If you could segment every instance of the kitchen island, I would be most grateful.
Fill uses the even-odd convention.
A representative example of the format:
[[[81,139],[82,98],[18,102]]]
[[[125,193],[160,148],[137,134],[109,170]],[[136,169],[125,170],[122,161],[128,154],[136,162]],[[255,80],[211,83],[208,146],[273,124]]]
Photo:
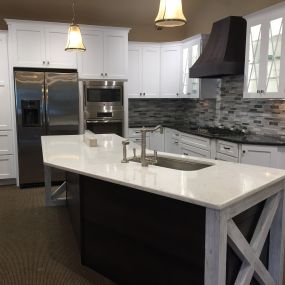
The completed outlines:
[[[282,285],[284,249],[284,186],[285,172],[281,170],[198,158],[180,157],[184,159],[207,164],[206,168],[195,171],[181,171],[157,166],[141,167],[140,163],[132,162],[122,164],[122,138],[115,135],[97,135],[99,146],[91,148],[84,144],[82,135],[72,136],[56,136],[42,137],[42,144],[46,178],[46,203],[51,206],[53,195],[50,191],[50,172],[53,167],[66,170],[67,203],[73,225],[80,247],[82,263],[105,275],[119,284],[165,284],[199,284],[212,285],[235,284],[275,284]],[[129,155],[134,145],[129,145],[128,150]],[[170,157],[177,157],[177,155],[161,154]]]

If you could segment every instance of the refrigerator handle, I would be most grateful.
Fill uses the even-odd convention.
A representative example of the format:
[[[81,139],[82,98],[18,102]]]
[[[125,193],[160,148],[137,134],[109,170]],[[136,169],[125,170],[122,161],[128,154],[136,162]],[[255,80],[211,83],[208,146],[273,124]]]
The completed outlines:
[[[42,93],[41,104],[41,126],[45,126],[45,112],[44,108],[45,96],[45,89],[43,84],[42,86],[42,90],[41,88]]]
[[[49,93],[48,87],[46,84],[45,95],[45,105],[46,121],[46,125],[47,131],[48,133],[49,123],[49,96],[48,91]]]

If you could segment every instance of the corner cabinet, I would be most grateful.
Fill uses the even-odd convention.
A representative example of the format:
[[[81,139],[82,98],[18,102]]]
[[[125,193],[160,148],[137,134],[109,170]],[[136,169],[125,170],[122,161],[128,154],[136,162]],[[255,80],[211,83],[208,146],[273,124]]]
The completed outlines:
[[[84,79],[104,79],[127,80],[128,58],[128,35],[129,29],[125,28],[105,28],[99,27],[95,29],[82,26],[81,30],[83,41],[86,47],[86,51],[77,55],[78,59],[78,66],[79,78]]]
[[[129,98],[159,98],[160,67],[160,47],[157,45],[145,44],[133,43],[129,43],[128,74],[128,81],[127,85],[128,95]]]
[[[245,66],[245,72],[244,95],[245,98],[285,98],[284,82],[285,70],[285,49],[284,24],[285,6],[283,2],[282,5],[278,4],[246,17],[247,23],[246,55]]]
[[[12,66],[17,67],[33,67],[38,68],[42,67],[47,68],[62,68],[75,69],[77,68],[76,55],[75,53],[70,53],[65,51],[66,41],[67,43],[68,25],[62,24],[57,24],[28,21],[12,20],[6,20],[8,25],[10,41],[12,53]]]
[[[181,60],[180,93],[180,97],[194,99],[198,99],[215,98],[218,85],[218,79],[209,79],[189,78],[189,70],[194,64],[200,56],[209,36],[202,34],[187,39],[183,41],[181,51]]]

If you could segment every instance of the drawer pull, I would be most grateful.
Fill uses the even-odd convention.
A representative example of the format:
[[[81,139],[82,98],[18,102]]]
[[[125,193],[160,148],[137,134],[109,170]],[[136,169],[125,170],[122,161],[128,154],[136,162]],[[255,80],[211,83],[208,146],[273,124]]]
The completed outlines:
[[[232,148],[228,147],[224,147],[225,150],[230,150]]]
[[[190,154],[184,153],[183,154],[187,156]]]

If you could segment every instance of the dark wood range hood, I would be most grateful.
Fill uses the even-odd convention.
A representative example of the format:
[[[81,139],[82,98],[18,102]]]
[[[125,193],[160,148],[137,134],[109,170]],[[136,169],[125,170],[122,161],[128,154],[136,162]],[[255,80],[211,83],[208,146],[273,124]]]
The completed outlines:
[[[208,42],[201,55],[196,62],[190,69],[190,78],[218,78],[229,75],[239,75],[244,74],[245,47],[246,43],[246,21],[244,18],[236,16],[230,16],[214,23],[212,29]]]

